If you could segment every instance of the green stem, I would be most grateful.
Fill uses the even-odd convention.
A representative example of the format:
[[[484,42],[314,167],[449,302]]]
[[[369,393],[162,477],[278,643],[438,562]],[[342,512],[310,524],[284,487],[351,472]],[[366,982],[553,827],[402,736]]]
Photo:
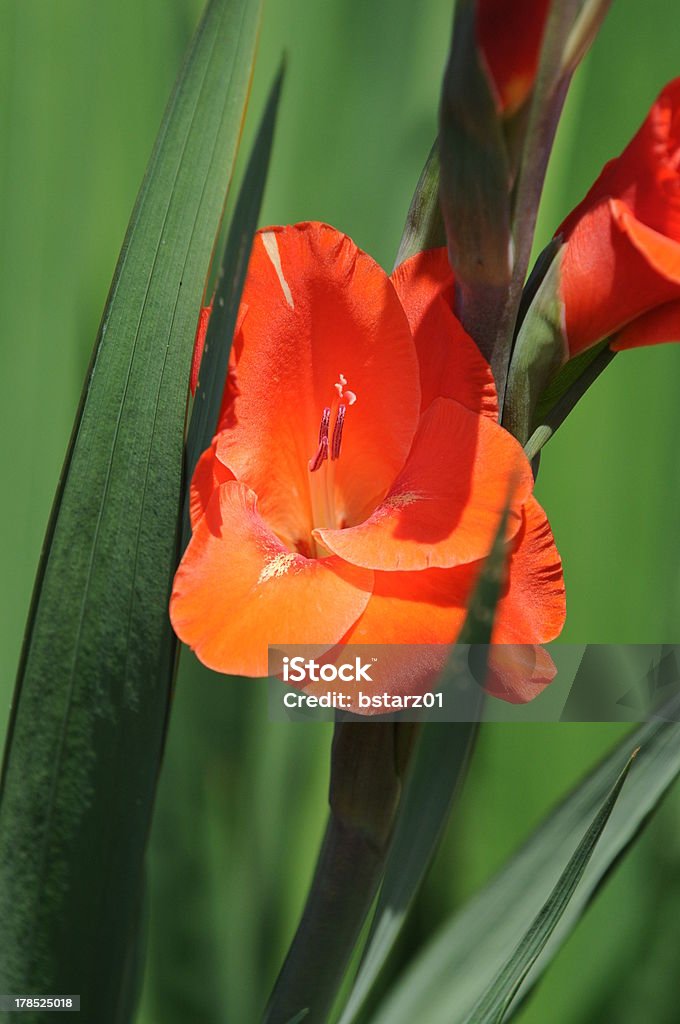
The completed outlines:
[[[300,923],[265,1012],[263,1024],[287,1024],[306,1008],[304,1024],[324,1024],[327,1020],[362,928],[380,883],[401,791],[401,779],[412,750],[417,726],[411,723],[344,722],[336,725],[331,755],[330,816],[311,887]]]

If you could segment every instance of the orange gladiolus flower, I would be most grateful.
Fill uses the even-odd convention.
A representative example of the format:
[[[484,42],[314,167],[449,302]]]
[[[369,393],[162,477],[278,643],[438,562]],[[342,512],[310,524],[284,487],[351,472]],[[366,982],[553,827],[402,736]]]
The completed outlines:
[[[558,635],[566,615],[561,565],[546,517],[532,495],[532,471],[517,441],[497,424],[496,396],[490,368],[452,313],[453,280],[444,248],[420,254],[400,265],[391,278],[347,237],[323,223],[260,230],[254,243],[217,434],[195,470],[191,496],[192,537],[175,578],[170,614],[177,634],[207,666],[224,673],[266,676],[268,644],[400,643],[449,644],[457,637],[477,574],[490,547],[513,479],[508,537],[512,552],[507,583],[492,636],[496,643],[539,644]],[[522,700],[536,691],[536,677],[505,696]]]
[[[644,123],[621,155],[607,164],[588,194],[558,229],[566,243],[562,271],[562,288],[570,353],[575,355],[606,337],[613,337],[612,347],[617,350],[660,342],[680,340],[680,77],[667,85],[654,103]]]
[[[548,12],[549,0],[477,0],[476,18],[478,43],[486,65],[490,81],[496,93],[498,109],[506,115],[516,112],[523,104],[532,90],[536,75],[543,33]]]

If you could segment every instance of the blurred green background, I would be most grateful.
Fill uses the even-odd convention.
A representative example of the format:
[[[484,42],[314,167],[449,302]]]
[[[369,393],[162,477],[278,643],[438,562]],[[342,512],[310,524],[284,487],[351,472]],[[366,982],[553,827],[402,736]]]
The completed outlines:
[[[4,732],[20,642],[43,532],[99,318],[124,232],[164,104],[201,6],[198,0],[127,0],[93,5],[89,0],[3,0],[0,9],[0,356],[3,501],[0,506],[0,732]],[[150,951],[139,1020],[144,1024],[247,1022],[256,1019],[296,923],[324,822],[329,728],[268,722],[263,685],[213,677],[184,654],[149,860],[147,927]],[[288,71],[262,222],[323,219],[343,229],[389,269],[393,260],[410,195],[435,132],[438,86],[448,43],[451,3],[440,0],[414,4],[406,0],[267,0],[251,109],[257,115],[282,50],[288,54]],[[666,643],[679,640],[680,490],[680,347],[666,347],[620,355],[544,452],[537,494],[549,513],[566,568],[569,614],[564,641]],[[680,961],[675,924],[680,903],[678,796],[671,798],[566,948],[521,1018],[524,1024],[677,1021],[675,982]],[[489,876],[560,794],[620,735],[621,726],[493,725],[483,729],[467,788],[399,951],[396,968],[444,916]],[[617,0],[592,53],[576,77],[552,161],[538,230],[541,244],[586,189],[606,158],[620,151],[663,83],[680,70],[677,23],[669,25],[667,3]]]

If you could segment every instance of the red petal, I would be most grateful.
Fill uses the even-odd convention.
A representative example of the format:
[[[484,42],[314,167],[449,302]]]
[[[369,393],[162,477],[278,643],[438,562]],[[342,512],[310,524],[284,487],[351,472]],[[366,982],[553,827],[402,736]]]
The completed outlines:
[[[515,540],[506,592],[498,606],[493,638],[495,644],[530,644],[547,642],[556,638],[562,630],[566,616],[565,592],[561,560],[545,513],[532,495],[524,507],[523,525]]]
[[[568,238],[580,220],[601,201],[613,198],[622,200],[636,219],[668,237],[680,241],[680,176],[678,156],[680,149],[680,78],[676,78],[664,88],[656,100],[639,130],[621,154],[608,162],[582,202],[573,210],[558,230]]]
[[[350,629],[343,642],[406,645],[431,644],[450,644],[455,640],[466,618],[466,606],[478,569],[478,565],[458,567],[454,569],[431,569],[407,572],[375,572],[373,592],[364,612]]]
[[[364,610],[371,592],[373,573],[347,565],[337,558],[312,560],[286,550],[258,513],[255,494],[239,482],[227,482],[214,492],[205,514],[197,524],[175,578],[169,613],[176,633],[208,667],[224,673],[258,676],[266,676],[268,644],[335,644]]]
[[[548,0],[477,0],[477,38],[486,61],[492,82],[498,94],[498,107],[509,115],[520,107],[533,87],[548,8]]]
[[[308,461],[315,454],[323,409],[336,398],[335,385],[342,373],[358,399],[347,411],[340,459],[335,464],[335,504],[339,522],[359,522],[384,494],[405,460],[416,428],[421,396],[415,349],[406,317],[391,282],[383,270],[345,235],[326,225],[311,223],[262,231],[255,239],[244,295],[248,307],[235,348],[237,394],[228,412],[233,425],[217,437],[217,457],[258,494],[261,513],[280,536],[292,539],[308,538],[313,525],[310,499]]]
[[[421,411],[425,410],[437,396],[452,398],[472,411],[498,419],[498,403],[493,373],[475,343],[452,312],[454,300],[454,279],[445,247],[418,253],[398,266],[392,275],[392,281],[408,318],[418,354],[422,397]]]
[[[680,244],[668,239],[637,221],[625,205],[617,200],[609,200],[598,205],[579,222],[569,239],[562,266],[562,287],[570,352],[573,356],[598,341],[613,334],[651,308],[670,301],[678,296],[680,284]]]
[[[450,399],[439,398],[435,400],[423,416],[410,456],[383,503],[359,526],[342,530],[316,530],[315,534],[329,550],[354,564],[376,569],[409,571],[435,567],[453,567],[485,557],[489,550],[508,498],[511,506],[508,535],[513,536],[521,525],[521,507],[531,493],[533,480],[529,464],[519,444],[511,435],[487,418],[476,415]]]
[[[396,645],[380,654],[380,660],[390,657],[390,694],[422,693],[432,689],[466,618],[466,608],[483,562],[452,569],[431,569],[418,572],[376,572],[373,593],[364,611],[344,639],[344,643]],[[550,655],[538,644],[555,638],[563,628],[566,612],[561,562],[545,514],[532,496],[524,508],[522,529],[515,540],[504,593],[497,607],[485,687],[491,695],[513,703],[523,703],[536,697],[553,680],[556,670]],[[442,651],[420,649],[416,645],[442,645]]]
[[[190,519],[193,530],[203,515],[215,490],[223,483],[234,479],[233,474],[217,459],[215,451],[216,446],[214,441],[210,448],[202,454],[196,466],[190,488]]]
[[[612,350],[619,351],[641,346],[663,343],[680,341],[680,299],[658,307],[639,317],[624,328],[615,338],[611,345]]]
[[[485,688],[490,695],[511,703],[526,703],[539,696],[555,677],[556,668],[550,654],[539,645],[504,644],[492,646],[489,651]]]

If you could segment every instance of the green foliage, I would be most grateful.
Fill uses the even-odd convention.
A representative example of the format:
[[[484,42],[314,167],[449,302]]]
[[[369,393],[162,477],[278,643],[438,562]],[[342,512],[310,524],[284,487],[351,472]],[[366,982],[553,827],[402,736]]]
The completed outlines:
[[[425,1024],[467,1024],[482,1007],[500,1011],[533,966],[522,992],[526,996],[577,922],[614,865],[631,844],[680,772],[680,726],[676,725],[677,702],[656,720],[643,726],[587,777],[534,833],[508,865],[433,938],[371,1018],[372,1024],[405,1024],[416,1016]],[[623,773],[638,745],[641,749],[623,794],[618,795]],[[590,860],[589,843],[603,832],[595,856]],[[618,796],[616,812],[607,825],[613,801]],[[560,921],[550,946],[544,944]],[[591,825],[588,841],[578,844]],[[508,953],[516,947],[518,953],[508,962]],[[479,1020],[500,1020],[493,1015]]]
[[[115,272],[52,514],[29,619],[6,750],[0,808],[0,910],[4,933],[0,986],[6,992],[79,992],[85,1008],[96,1006],[99,1021],[116,1021],[139,909],[142,867],[160,758],[176,649],[166,609],[177,553],[185,408],[191,350],[205,279],[236,152],[254,52],[260,4],[246,0],[210,0],[168,107]]]
[[[6,499],[0,508],[0,691],[5,715],[42,536],[112,266],[167,94],[200,7],[199,0],[128,0],[100,5],[84,0],[11,0],[0,8],[0,26],[2,251],[0,376],[7,384],[0,407]],[[148,972],[140,1024],[171,1021],[172,996],[184,995],[182,1020],[201,1020],[206,977],[214,964],[219,971],[211,1003],[216,1021],[256,1019],[299,917],[325,815],[329,730],[268,721],[265,691],[255,681],[218,678],[184,656],[169,736],[149,868],[149,933],[154,969]],[[261,109],[284,46],[290,66],[262,222],[282,224],[315,216],[343,229],[388,268],[392,262],[413,188],[436,132],[435,112],[450,30],[451,1],[308,4],[305,0],[270,0],[263,24],[252,107]],[[677,640],[680,485],[676,449],[680,347],[622,354],[582,400],[544,453],[538,487],[567,569],[569,612],[565,641],[654,642]],[[674,795],[608,883],[520,1014],[522,1024],[665,1020],[675,1013],[677,870],[677,802]],[[458,811],[395,952],[395,966],[408,959],[444,916],[485,882],[567,787],[623,732],[616,725],[485,725]],[[677,72],[677,41],[668,28],[668,4],[651,0],[641,20],[639,3],[618,0],[571,91],[548,176],[538,230],[539,249],[588,187],[604,161],[622,149],[662,84]]]
[[[590,861],[598,841],[610,817],[637,750],[627,763],[570,859],[550,895],[511,956],[473,1009],[468,1019],[469,1024],[502,1024],[516,994],[550,938],[567,908]]]

